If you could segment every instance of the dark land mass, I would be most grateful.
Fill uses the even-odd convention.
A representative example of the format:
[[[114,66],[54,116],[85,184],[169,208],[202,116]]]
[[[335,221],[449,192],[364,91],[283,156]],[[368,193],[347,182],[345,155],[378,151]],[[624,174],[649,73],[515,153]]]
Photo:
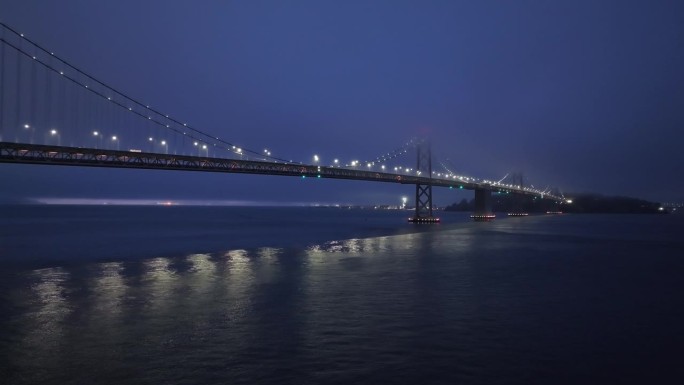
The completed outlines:
[[[560,203],[528,196],[514,194],[492,193],[492,208],[494,212],[514,212],[541,213],[553,211],[561,211],[567,213],[629,213],[660,214],[668,212],[662,209],[660,203],[635,198],[616,196],[606,196],[595,194],[566,194],[573,203]],[[462,200],[446,207],[444,211],[474,211],[474,200]]]

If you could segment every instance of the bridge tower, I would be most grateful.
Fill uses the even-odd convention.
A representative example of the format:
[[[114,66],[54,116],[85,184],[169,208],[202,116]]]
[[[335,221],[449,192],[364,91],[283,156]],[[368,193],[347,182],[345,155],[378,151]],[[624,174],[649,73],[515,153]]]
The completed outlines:
[[[425,175],[428,179],[427,183],[422,183],[416,184],[415,203],[415,213],[413,217],[409,219],[409,222],[416,223],[439,223],[440,219],[433,216],[432,189],[431,147],[429,141],[425,140],[417,144],[417,163],[416,170],[420,172],[420,175]]]
[[[521,193],[515,193],[513,199],[513,210],[506,215],[511,216],[528,216],[528,212],[525,212],[524,205],[525,195]],[[523,173],[513,173],[511,177],[512,184],[522,190],[524,186],[523,177]]]

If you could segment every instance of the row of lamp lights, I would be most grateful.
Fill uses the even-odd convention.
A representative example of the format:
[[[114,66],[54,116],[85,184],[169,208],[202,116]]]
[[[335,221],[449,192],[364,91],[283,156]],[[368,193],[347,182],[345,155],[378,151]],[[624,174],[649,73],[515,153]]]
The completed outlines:
[[[414,169],[412,168],[396,166],[392,169],[396,172],[401,172],[410,173],[414,171]],[[344,167],[349,167],[354,168],[359,166],[363,163],[357,160],[353,160],[349,163],[344,165]],[[313,155],[313,159],[314,165],[319,165],[320,161],[320,157],[317,155]],[[333,161],[332,167],[340,167],[340,161],[336,157]],[[366,165],[368,169],[372,169],[375,165],[375,162],[367,162]],[[384,171],[388,168],[384,165],[380,165],[380,169]],[[415,170],[416,174],[420,176],[422,172],[419,170]]]
[[[45,135],[49,135],[49,137],[53,137],[57,139],[57,143],[59,146],[61,139],[61,138],[58,130],[54,129],[50,129],[48,133]],[[35,129],[35,127],[33,127],[29,124],[27,123],[23,125],[23,128],[27,130],[32,129],[32,128]]]

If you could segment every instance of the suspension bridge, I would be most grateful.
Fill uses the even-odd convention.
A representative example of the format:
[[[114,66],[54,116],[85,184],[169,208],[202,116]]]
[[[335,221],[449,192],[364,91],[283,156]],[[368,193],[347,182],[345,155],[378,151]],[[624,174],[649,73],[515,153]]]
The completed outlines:
[[[415,185],[415,212],[409,221],[430,223],[440,221],[433,214],[432,187],[473,190],[475,194],[475,211],[472,216],[476,221],[494,218],[491,208],[491,192],[526,195],[563,202],[561,194],[524,185],[521,173],[497,181],[458,175],[442,164],[444,171],[433,170],[430,143],[426,140],[411,140],[394,150],[370,160],[343,162],[336,159],[330,164],[322,165],[315,155],[314,162],[300,162],[275,156],[268,149],[257,150],[239,146],[229,140],[214,135],[150,106],[102,81],[63,59],[4,23],[0,23],[0,163],[195,171],[289,176],[303,178],[329,178]],[[396,166],[391,163],[400,156],[407,156],[415,152],[415,167]]]

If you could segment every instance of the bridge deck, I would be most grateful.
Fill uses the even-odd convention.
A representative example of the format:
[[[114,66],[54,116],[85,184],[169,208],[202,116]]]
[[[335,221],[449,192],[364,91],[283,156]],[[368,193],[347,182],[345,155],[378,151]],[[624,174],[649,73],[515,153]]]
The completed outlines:
[[[215,172],[328,178],[407,184],[428,184],[439,187],[461,188],[470,190],[483,189],[532,195],[541,195],[536,192],[524,190],[513,187],[501,187],[483,183],[468,182],[456,179],[433,178],[353,169],[347,168],[233,159],[152,153],[73,147],[0,142],[0,163],[12,163],[75,166],[121,168]],[[552,199],[561,199],[550,195],[543,195]]]

